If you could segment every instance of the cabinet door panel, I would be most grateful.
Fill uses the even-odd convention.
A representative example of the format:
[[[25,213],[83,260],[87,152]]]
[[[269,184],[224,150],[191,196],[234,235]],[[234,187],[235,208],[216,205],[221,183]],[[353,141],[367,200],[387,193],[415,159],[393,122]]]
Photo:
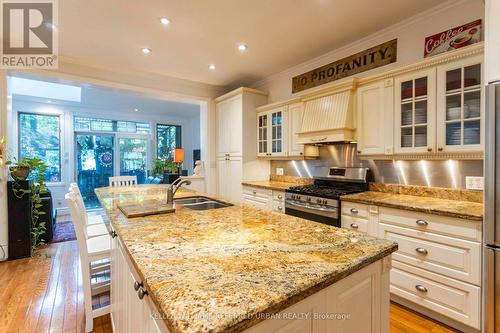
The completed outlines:
[[[303,113],[304,108],[303,103],[295,103],[288,106],[288,112],[286,120],[287,120],[288,124],[287,124],[289,136],[288,137],[288,145],[289,149],[288,154],[290,156],[302,156],[304,153],[304,145],[298,143],[298,132],[300,131]]]
[[[395,79],[395,110],[394,127],[395,153],[418,153],[431,152],[435,151],[436,132],[436,69],[432,68],[427,70],[415,72],[408,75],[400,76]]]
[[[357,126],[358,140],[358,149],[359,153],[364,155],[377,154],[384,154],[385,150],[385,133],[386,129],[385,114],[384,82],[377,82],[377,83],[359,88],[357,92],[358,96],[357,104],[358,112],[358,122]]]
[[[455,62],[438,67],[437,72],[437,90],[438,94],[437,107],[437,135],[438,151],[445,152],[473,152],[482,151],[484,143],[482,139],[484,128],[484,91],[482,73],[482,57],[474,57],[468,59]]]
[[[228,153],[235,156],[241,156],[242,152],[242,111],[242,99],[240,95],[231,99],[218,103],[217,106],[218,144],[218,155],[223,155]]]

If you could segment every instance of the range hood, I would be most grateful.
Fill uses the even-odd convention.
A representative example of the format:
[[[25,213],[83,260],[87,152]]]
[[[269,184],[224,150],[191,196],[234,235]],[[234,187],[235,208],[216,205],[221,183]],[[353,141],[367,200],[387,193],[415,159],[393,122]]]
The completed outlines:
[[[304,110],[301,127],[298,133],[298,143],[305,144],[312,144],[342,142],[347,142],[354,141],[354,131],[355,131],[353,115],[353,109],[354,93],[353,88],[339,92],[312,98],[308,100],[304,100]]]

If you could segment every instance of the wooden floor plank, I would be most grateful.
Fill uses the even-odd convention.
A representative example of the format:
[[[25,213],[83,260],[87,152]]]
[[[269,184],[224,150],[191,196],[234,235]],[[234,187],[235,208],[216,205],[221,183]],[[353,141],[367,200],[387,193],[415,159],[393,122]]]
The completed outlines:
[[[40,252],[48,257],[24,259],[0,263],[0,318],[0,332],[65,332],[69,333],[85,331],[85,322],[83,290],[77,245],[76,241],[52,244]],[[391,303],[390,310],[390,333],[447,333],[458,332],[450,328],[395,303]],[[101,317],[94,319],[94,333],[112,333],[110,315]],[[16,292],[24,293],[22,297],[15,296]],[[18,330],[14,322],[20,322]]]
[[[37,325],[36,331],[41,333],[45,332],[49,332],[50,328],[50,323],[52,319],[53,308],[55,302],[58,282],[61,269],[61,263],[63,252],[59,250],[63,243],[57,243],[52,246],[56,246],[58,250],[53,258],[54,262],[52,268],[45,295]]]

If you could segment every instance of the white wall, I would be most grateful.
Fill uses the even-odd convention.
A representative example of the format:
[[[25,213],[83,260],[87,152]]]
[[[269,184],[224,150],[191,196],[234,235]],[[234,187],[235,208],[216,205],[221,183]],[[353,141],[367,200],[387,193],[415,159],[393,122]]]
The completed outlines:
[[[182,126],[182,145],[185,150],[185,160],[184,167],[191,175],[193,167],[192,150],[200,148],[200,136],[199,132],[200,124],[200,117],[180,118],[182,117],[172,117],[167,114],[160,116],[156,114],[146,114],[139,112],[121,112],[114,110],[109,110],[91,109],[72,106],[40,103],[22,100],[14,95],[12,102],[12,114],[8,134],[10,144],[9,147],[11,154],[16,155],[18,151],[17,142],[18,142],[17,127],[18,112],[23,112],[61,115],[62,130],[61,142],[61,178],[62,183],[49,184],[49,187],[53,193],[55,208],[61,208],[65,207],[64,196],[70,183],[75,181],[75,167],[73,117],[78,116],[130,121],[145,122],[150,123],[152,131],[149,149],[151,158],[156,155],[156,141],[154,129],[157,123],[176,125]]]
[[[292,90],[292,77],[306,72],[387,41],[398,38],[398,59],[395,63],[356,75],[360,77],[373,74],[414,62],[423,58],[425,36],[426,37],[478,19],[483,19],[484,26],[484,3],[480,0],[464,0],[456,2],[447,1],[431,10],[419,14],[398,24],[391,26],[345,46],[276,74],[270,76],[265,79],[251,85],[251,87],[269,92],[269,103],[285,100],[293,97]]]

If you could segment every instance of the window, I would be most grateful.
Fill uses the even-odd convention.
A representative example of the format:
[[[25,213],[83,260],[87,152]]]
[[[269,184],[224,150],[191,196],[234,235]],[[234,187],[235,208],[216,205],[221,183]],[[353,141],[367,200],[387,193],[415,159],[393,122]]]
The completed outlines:
[[[126,133],[149,134],[151,132],[149,123],[143,123],[127,121],[117,121],[105,119],[101,119],[78,117],[74,117],[74,127],[75,131],[85,131],[108,132],[122,132]]]
[[[19,126],[18,130],[19,136],[19,159],[26,158],[40,158],[48,166],[45,177],[47,182],[61,182],[61,163],[60,140],[60,116],[23,113],[19,113]]]
[[[173,159],[174,148],[182,148],[181,141],[181,126],[173,125],[157,124],[157,157],[160,158]]]

